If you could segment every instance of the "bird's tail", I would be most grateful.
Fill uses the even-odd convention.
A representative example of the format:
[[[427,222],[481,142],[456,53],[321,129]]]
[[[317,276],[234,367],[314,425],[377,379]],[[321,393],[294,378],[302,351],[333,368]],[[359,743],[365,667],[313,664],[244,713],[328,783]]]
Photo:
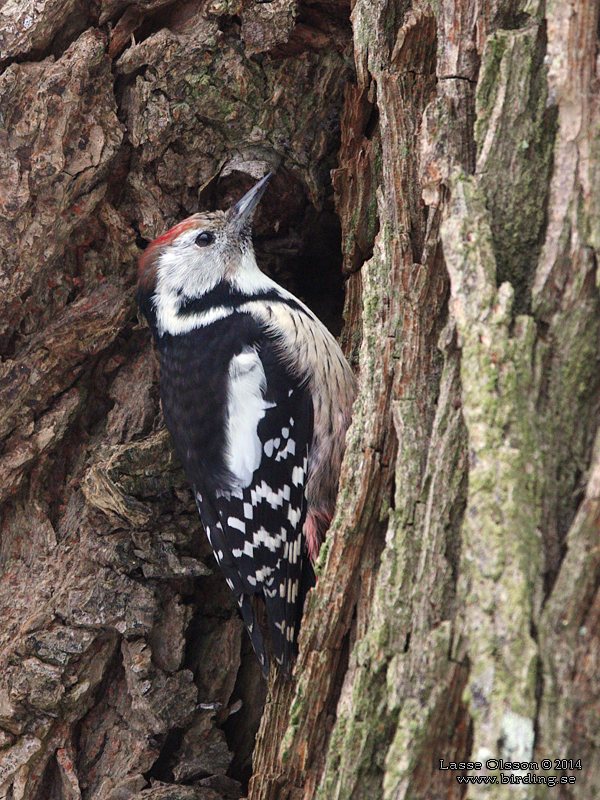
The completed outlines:
[[[242,617],[247,629],[252,644],[259,662],[262,671],[265,678],[269,676],[269,663],[265,652],[264,643],[260,627],[256,619],[250,595],[246,594],[241,594],[238,598],[238,603]]]

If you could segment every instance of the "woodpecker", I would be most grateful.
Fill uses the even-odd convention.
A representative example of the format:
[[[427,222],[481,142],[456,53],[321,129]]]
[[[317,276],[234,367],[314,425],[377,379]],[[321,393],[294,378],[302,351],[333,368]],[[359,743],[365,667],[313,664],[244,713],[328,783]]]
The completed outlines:
[[[334,510],[339,474],[356,386],[354,377],[335,339],[307,306],[258,269],[252,244],[251,225],[256,207],[272,176],[268,174],[227,211],[198,213],[182,221],[148,246],[139,260],[138,301],[152,331],[160,362],[160,392],[165,422],[194,493],[200,516],[216,559],[237,601],[264,676],[270,671],[261,631],[255,617],[252,596],[261,596],[265,602],[275,659],[287,675],[292,664],[305,595],[315,581],[313,564]]]

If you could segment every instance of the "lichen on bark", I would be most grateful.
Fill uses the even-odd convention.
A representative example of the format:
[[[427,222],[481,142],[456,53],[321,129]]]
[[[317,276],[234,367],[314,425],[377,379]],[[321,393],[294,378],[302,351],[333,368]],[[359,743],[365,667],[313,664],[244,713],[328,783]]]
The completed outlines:
[[[462,549],[458,589],[459,621],[453,656],[471,663],[466,695],[474,723],[473,760],[483,762],[497,757],[498,742],[502,742],[499,756],[507,761],[531,761],[533,756],[538,648],[530,632],[538,625],[542,594],[541,480],[533,365],[536,328],[532,319],[521,315],[513,322],[513,288],[506,282],[496,289],[496,265],[490,221],[480,189],[472,178],[457,174],[451,182],[451,199],[441,232],[451,285],[451,309],[456,323],[461,354],[461,376],[463,413],[469,439],[469,475],[466,513],[462,525]],[[511,785],[504,790],[507,797],[514,789]]]

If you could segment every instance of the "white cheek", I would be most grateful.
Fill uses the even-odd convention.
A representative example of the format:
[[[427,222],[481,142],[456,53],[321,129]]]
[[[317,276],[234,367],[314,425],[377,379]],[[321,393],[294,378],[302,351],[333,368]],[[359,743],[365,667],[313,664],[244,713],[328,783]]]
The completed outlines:
[[[182,293],[188,297],[198,297],[208,291],[222,279],[224,272],[223,258],[219,248],[215,246],[208,248],[199,248],[193,242],[184,246],[173,246],[166,249],[159,259],[157,274],[157,292]]]
[[[183,297],[190,298],[200,297],[214,287],[223,277],[224,267],[222,254],[218,247],[199,248],[192,241],[185,244],[180,243],[169,247],[161,254],[157,267],[157,279],[153,302],[156,311],[158,331],[161,335],[166,332],[172,335],[187,333],[202,325],[206,325],[228,315],[229,311],[217,308],[208,311],[201,315],[178,315]]]

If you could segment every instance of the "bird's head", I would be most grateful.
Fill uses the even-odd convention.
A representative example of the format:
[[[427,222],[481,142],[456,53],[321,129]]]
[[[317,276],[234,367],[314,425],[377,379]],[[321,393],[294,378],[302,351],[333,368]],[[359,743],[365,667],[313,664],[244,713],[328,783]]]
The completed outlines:
[[[189,298],[200,297],[224,279],[234,284],[244,282],[244,272],[257,270],[251,239],[251,225],[255,210],[272,176],[270,172],[227,211],[198,213],[182,221],[149,245],[140,258],[138,286],[142,292],[172,295]]]

